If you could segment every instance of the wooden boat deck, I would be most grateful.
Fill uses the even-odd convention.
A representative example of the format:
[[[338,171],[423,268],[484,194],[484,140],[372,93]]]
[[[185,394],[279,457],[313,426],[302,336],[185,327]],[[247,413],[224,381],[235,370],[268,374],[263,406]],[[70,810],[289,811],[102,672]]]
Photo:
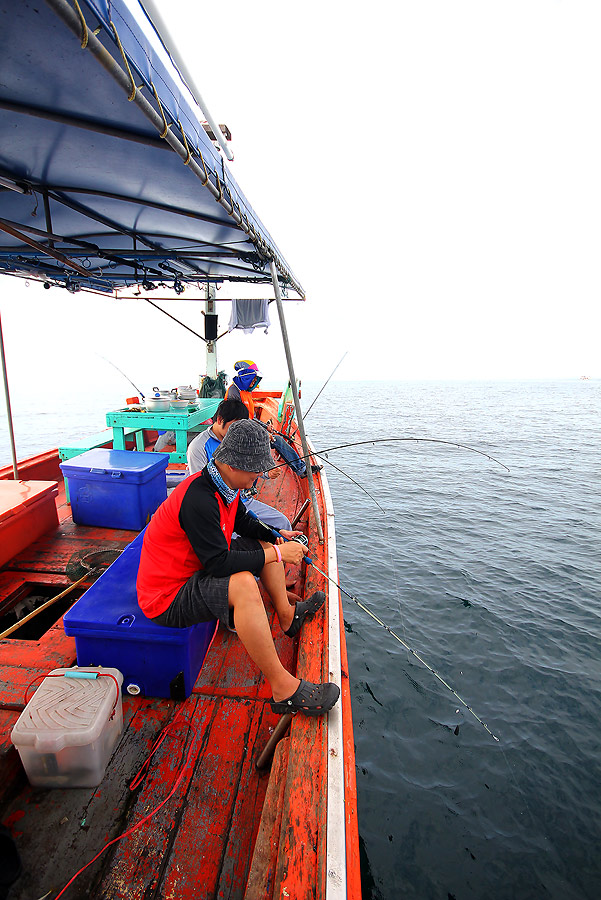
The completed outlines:
[[[99,788],[45,789],[30,787],[9,734],[25,704],[25,690],[32,680],[57,667],[76,665],[75,640],[64,635],[61,617],[42,634],[27,633],[0,641],[0,817],[15,836],[25,871],[11,890],[11,900],[36,900],[45,896],[54,897],[105,845],[136,825],[135,830],[107,848],[66,891],[64,897],[141,898],[218,898],[325,897],[326,874],[327,726],[323,719],[293,718],[290,735],[278,744],[271,771],[258,772],[254,764],[279,719],[268,706],[269,688],[235,635],[220,627],[190,697],[183,702],[124,696],[124,730]],[[58,501],[60,528],[32,544],[0,572],[0,614],[33,584],[56,593],[71,584],[75,561],[94,549],[123,549],[135,536],[134,532],[74,525],[61,483]],[[286,667],[313,681],[328,680],[325,616],[320,612],[293,642],[283,635],[272,613],[273,640]],[[306,497],[306,485],[284,466],[278,479],[263,482],[259,498],[286,511],[291,519]],[[312,568],[289,570],[288,588],[301,595],[323,586]],[[318,566],[327,571],[327,550],[309,530],[310,549]],[[164,735],[140,784],[129,789],[160,735]],[[343,701],[350,716],[346,662],[343,658]],[[62,602],[61,616],[84,586]],[[352,835],[357,823],[351,812],[346,830]],[[347,896],[359,896],[358,862],[356,858],[355,892]],[[354,758],[348,788],[354,791]],[[56,464],[50,455],[42,461],[47,468]],[[307,530],[307,513],[297,527]]]

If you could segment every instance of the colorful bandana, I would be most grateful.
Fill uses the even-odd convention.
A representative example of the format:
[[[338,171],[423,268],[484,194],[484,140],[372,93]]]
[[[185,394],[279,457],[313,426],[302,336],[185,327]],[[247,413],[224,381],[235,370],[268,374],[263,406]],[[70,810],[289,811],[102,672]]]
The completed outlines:
[[[240,391],[245,391],[252,392],[261,380],[261,375],[255,370],[249,368],[240,370],[237,375],[233,377],[233,383],[238,387]]]
[[[239,360],[234,364],[234,368],[237,372],[243,369],[252,369],[258,372],[258,368],[256,363],[251,360]]]
[[[213,459],[211,459],[207,465],[207,471],[217,489],[225,502],[228,506],[233,502],[239,492],[231,488],[226,484],[221,476]]]

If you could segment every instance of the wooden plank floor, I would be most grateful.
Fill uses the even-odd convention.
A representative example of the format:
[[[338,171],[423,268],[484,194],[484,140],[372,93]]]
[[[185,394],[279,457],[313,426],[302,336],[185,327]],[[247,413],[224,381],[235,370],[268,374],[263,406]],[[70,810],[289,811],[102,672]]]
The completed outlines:
[[[268,707],[269,689],[236,636],[220,627],[191,696],[184,702],[124,697],[124,729],[100,786],[95,789],[36,789],[28,785],[9,734],[24,704],[24,689],[37,675],[75,662],[75,641],[65,636],[60,620],[39,641],[7,640],[0,643],[0,819],[11,828],[22,857],[24,873],[11,890],[11,900],[36,900],[52,890],[52,897],[107,843],[142,821],[131,834],[109,847],[69,888],[64,897],[133,898],[232,898],[244,898],[270,773],[257,773],[254,763],[278,720]],[[59,529],[23,552],[3,573],[8,588],[18,580],[52,579],[69,584],[67,569],[85,553],[105,547],[121,549],[136,536],[131,532],[73,526],[62,492]],[[324,799],[324,721],[298,718],[292,727],[305,751],[288,763],[288,740],[278,752],[278,774],[283,779],[272,786],[269,793],[290,798],[292,810],[314,810]],[[277,824],[280,862],[271,866],[271,880],[260,897],[280,896],[290,875],[286,860],[297,857],[301,866],[302,897],[318,896],[321,876],[317,858],[323,850],[324,834],[307,820],[303,823],[287,818]],[[261,484],[260,499],[284,509],[291,519],[306,497],[305,488],[284,466],[279,477]],[[298,662],[303,677],[322,679],[323,626],[316,620],[306,627]],[[285,637],[271,615],[275,644],[285,665],[295,672],[297,643]],[[129,787],[162,730],[167,732],[141,785],[132,791]],[[288,587],[302,595],[306,586],[299,566],[289,572]],[[172,797],[151,817],[145,820],[176,786]],[[306,589],[315,589],[314,576],[309,576]],[[274,811],[267,809],[266,822]]]

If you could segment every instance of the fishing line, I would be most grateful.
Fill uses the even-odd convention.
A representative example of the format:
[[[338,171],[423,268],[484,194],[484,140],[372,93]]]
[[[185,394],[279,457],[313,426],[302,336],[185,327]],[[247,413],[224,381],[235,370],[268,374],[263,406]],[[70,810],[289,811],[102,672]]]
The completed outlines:
[[[518,778],[516,767],[511,765],[500,739],[443,677],[432,668],[417,651],[401,638],[360,600],[349,593],[305,556],[305,561],[324,577],[331,582],[346,596],[383,628],[428,670],[478,722],[499,746],[509,774],[533,824],[541,829],[542,833],[549,839],[546,830],[533,814],[525,791],[522,787]],[[437,439],[419,438],[387,438],[373,440],[354,442],[320,450],[301,457],[306,460],[313,454],[331,465],[352,481],[355,481],[348,474],[334,465],[325,454],[338,449],[388,441],[410,441],[410,440],[441,443],[477,453],[496,463],[510,473],[509,467],[490,455],[469,446],[454,442]],[[394,573],[398,607],[404,634],[406,635],[397,571],[391,550],[390,557]],[[371,496],[358,482],[354,482],[367,494]],[[561,855],[556,847],[553,848],[561,861]],[[291,437],[289,441],[294,447],[294,441]],[[380,504],[372,497],[380,508]],[[384,510],[385,515],[389,514]]]
[[[491,730],[488,726],[476,713],[472,708],[454,689],[448,682],[425,661],[422,656],[400,637],[370,609],[362,602],[344,589],[332,578],[318,567],[309,556],[305,555],[302,559],[307,565],[311,565],[317,572],[332,583],[347,597],[379,624],[422,664],[445,688],[449,690],[457,700],[483,727],[496,742],[501,741]],[[278,530],[266,524],[253,512],[247,509],[247,514],[258,521],[265,527],[269,529],[274,536],[283,537]],[[307,548],[308,544],[306,536],[302,535],[303,541],[296,538],[289,539],[284,537],[284,541],[295,540]]]
[[[390,634],[394,638],[432,674],[478,722],[500,747],[505,764],[518,793],[521,797],[532,823],[541,829],[542,833],[546,835],[546,830],[533,814],[525,791],[522,787],[518,778],[516,768],[511,765],[500,739],[446,680],[428,664],[418,652],[399,636],[361,601],[349,593],[318,567],[306,557],[306,561],[320,574],[334,584],[337,588]],[[397,594],[398,609],[405,637],[406,633],[397,573],[393,555],[390,550],[390,560],[394,574]],[[485,456],[510,471],[508,467],[494,458],[470,447],[446,441],[436,441],[470,450]],[[333,465],[327,458],[319,455],[329,452],[328,450],[315,451],[314,455]],[[344,446],[356,446],[354,443],[330,449],[340,449]],[[409,438],[392,438],[391,440],[412,440]],[[358,444],[375,443],[371,441],[365,441]],[[561,856],[555,846],[555,851],[561,860]],[[350,478],[342,469],[338,471]],[[432,441],[436,439],[414,439]],[[390,514],[384,510],[385,516]]]
[[[324,457],[324,462],[325,462],[343,475],[354,484],[373,501],[384,514],[387,515],[387,511],[383,508],[374,496],[367,491],[362,485],[346,472],[337,466],[328,459]]]
[[[487,732],[497,743],[501,740],[494,734],[488,726],[475,712],[469,705],[440,674],[433,669],[422,657],[418,652],[411,647],[401,638],[385,623],[362,602],[344,589],[333,579],[319,568],[306,556],[305,561],[313,567],[317,572],[330,581],[346,596],[350,599],[381,626],[421,663],[442,685],[450,691],[453,695],[470,713],[484,728]]]
[[[425,667],[457,700],[479,723],[496,742],[500,740],[470,706],[441,675],[426,662],[423,657],[395,632],[363,603],[343,588],[332,578],[316,566],[309,557],[305,556],[304,561],[313,567],[316,571],[333,584],[347,597],[379,624]],[[476,453],[492,461],[508,471],[511,471],[506,465],[485,452],[461,443],[439,439],[415,437],[389,437],[348,443],[318,450],[300,457],[308,461],[312,455],[330,462],[324,454],[340,449],[371,444],[390,442],[406,442],[413,441],[418,442],[439,443]],[[274,466],[287,465],[287,462]],[[277,533],[275,529],[270,528],[272,532]]]
[[[322,457],[323,461],[325,462],[353,483],[374,502],[385,515],[386,511],[380,504],[373,495],[368,492],[366,488],[341,468],[337,466],[326,457]],[[274,433],[279,435],[298,453],[298,448],[293,438],[280,431],[274,429]],[[280,464],[276,464],[273,468],[280,467]],[[304,459],[300,455],[298,459]]]

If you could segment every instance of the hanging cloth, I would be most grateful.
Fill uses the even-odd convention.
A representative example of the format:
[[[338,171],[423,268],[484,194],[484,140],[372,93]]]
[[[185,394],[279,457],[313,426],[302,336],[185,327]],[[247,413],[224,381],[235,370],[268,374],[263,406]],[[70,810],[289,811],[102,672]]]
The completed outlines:
[[[230,332],[236,329],[242,329],[246,335],[253,332],[255,328],[263,327],[266,334],[270,323],[268,307],[270,302],[266,299],[239,299],[237,300],[232,300],[232,307],[230,320],[228,328]]]

